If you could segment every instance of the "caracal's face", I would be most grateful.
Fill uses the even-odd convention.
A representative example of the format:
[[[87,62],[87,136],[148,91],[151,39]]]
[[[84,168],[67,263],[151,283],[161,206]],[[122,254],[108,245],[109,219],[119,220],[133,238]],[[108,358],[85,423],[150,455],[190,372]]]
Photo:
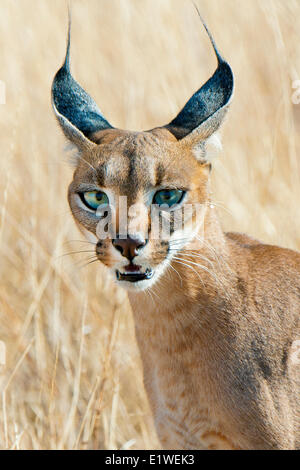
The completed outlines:
[[[98,144],[92,151],[80,156],[73,180],[69,188],[69,202],[73,214],[83,231],[95,241],[96,256],[110,271],[115,281],[127,289],[142,290],[151,287],[168,267],[175,254],[196,236],[203,219],[208,198],[207,189],[208,165],[200,164],[191,150],[185,147],[166,130],[159,129],[151,132],[135,133],[112,130],[99,132],[92,140]]]
[[[180,262],[183,247],[196,237],[201,227],[209,200],[207,180],[210,167],[205,154],[208,141],[221,126],[232,98],[234,87],[234,77],[230,66],[221,56],[210,33],[204,24],[215,53],[218,65],[216,71],[202,87],[197,90],[173,120],[165,126],[146,132],[135,133],[117,130],[106,119],[92,98],[72,77],[70,66],[70,56],[71,22],[69,22],[68,40],[64,63],[55,75],[52,85],[52,104],[55,115],[66,137],[78,150],[77,168],[69,192],[69,202],[74,216],[82,230],[95,239],[96,256],[110,271],[120,285],[137,291],[147,289],[157,282],[168,267],[173,268],[172,261]]]

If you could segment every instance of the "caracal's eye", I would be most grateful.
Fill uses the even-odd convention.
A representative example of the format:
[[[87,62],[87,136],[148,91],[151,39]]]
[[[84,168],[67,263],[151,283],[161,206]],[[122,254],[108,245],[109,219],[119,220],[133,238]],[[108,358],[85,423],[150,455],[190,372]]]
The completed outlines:
[[[176,204],[180,203],[184,196],[185,192],[186,191],[176,189],[172,189],[170,190],[167,189],[159,191],[154,195],[153,202],[153,203],[159,205],[159,206],[163,205],[167,205],[171,207]]]
[[[109,199],[107,195],[104,192],[100,191],[91,191],[89,192],[85,192],[81,194],[83,202],[84,202],[87,207],[95,211],[101,206],[109,204]]]

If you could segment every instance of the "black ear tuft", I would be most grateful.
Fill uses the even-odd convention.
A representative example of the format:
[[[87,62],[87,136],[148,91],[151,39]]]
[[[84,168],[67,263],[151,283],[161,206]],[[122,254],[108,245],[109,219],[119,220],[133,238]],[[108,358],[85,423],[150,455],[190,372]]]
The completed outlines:
[[[71,74],[70,69],[70,19],[66,55],[64,63],[55,76],[52,86],[52,101],[56,114],[61,115],[87,137],[100,130],[113,128],[104,117],[94,101],[74,79]]]
[[[217,113],[220,117],[224,118],[224,113],[217,112],[228,106],[233,94],[234,86],[234,77],[231,68],[227,62],[223,60],[217,49],[214,41],[199,13],[201,19],[213,45],[218,62],[218,67],[213,75],[192,97],[187,103],[182,110],[172,122],[166,126],[168,130],[174,134],[178,139],[182,139],[202,125],[206,121]],[[215,123],[211,127],[211,133],[218,129],[221,123],[221,118],[210,121]]]

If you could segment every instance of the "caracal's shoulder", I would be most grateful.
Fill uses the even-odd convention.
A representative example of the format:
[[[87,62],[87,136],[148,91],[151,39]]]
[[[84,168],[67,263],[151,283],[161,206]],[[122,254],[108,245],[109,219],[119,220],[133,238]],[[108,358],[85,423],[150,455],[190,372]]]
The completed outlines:
[[[242,256],[242,252],[250,263],[255,265],[260,269],[264,268],[270,270],[271,267],[279,269],[282,272],[291,270],[300,274],[300,253],[291,249],[285,248],[278,246],[264,243],[248,235],[239,233],[226,233],[225,235],[229,244],[235,252],[236,256]]]

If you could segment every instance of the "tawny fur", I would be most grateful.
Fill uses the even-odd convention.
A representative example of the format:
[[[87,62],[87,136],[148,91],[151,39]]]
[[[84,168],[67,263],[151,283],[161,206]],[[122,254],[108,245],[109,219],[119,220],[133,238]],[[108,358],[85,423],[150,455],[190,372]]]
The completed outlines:
[[[207,145],[222,123],[233,95],[234,79],[232,70],[219,53],[205,24],[219,64],[216,72],[193,96],[174,120],[165,127],[146,132],[127,132],[112,128],[89,95],[75,82],[70,73],[70,28],[65,62],[54,78],[52,89],[53,109],[65,135],[78,149],[77,165],[69,191],[69,204],[79,228],[95,237],[97,258],[107,267],[115,281],[129,289],[129,296],[135,321],[136,335],[143,362],[145,386],[152,408],[157,432],[164,449],[296,449],[300,447],[300,399],[299,360],[295,360],[294,346],[300,338],[300,255],[292,251],[263,244],[245,235],[223,233],[210,198],[209,178],[211,167],[207,154]],[[193,206],[193,212],[185,219],[182,231],[174,223],[168,240],[151,236],[154,232],[150,207],[161,189],[169,194],[172,189],[183,194],[185,198],[177,201],[181,210]],[[128,257],[120,244],[120,229],[117,219],[114,223],[115,234],[107,238],[100,236],[98,230],[101,218],[84,200],[85,193],[92,191],[106,197],[117,216],[122,213],[136,230],[127,231],[127,249],[135,241],[134,256]],[[126,196],[128,207],[138,203],[141,211],[130,212],[121,207],[120,196]],[[172,213],[163,214],[174,222],[179,210],[178,206]],[[132,269],[138,272],[138,278],[131,275]],[[195,207],[200,207],[200,221]]]
[[[72,196],[79,182],[98,179],[96,173],[85,163],[86,159],[103,177],[103,166],[113,165],[113,176],[108,172],[108,180],[100,183],[112,186],[117,193],[127,195],[133,203],[132,188],[138,184],[137,199],[149,182],[157,173],[157,169],[163,167],[165,181],[180,180],[181,184],[190,186],[189,202],[202,202],[207,208],[199,239],[195,236],[192,241],[192,253],[199,253],[198,259],[183,251],[184,259],[194,262],[191,269],[175,259],[149,292],[129,292],[136,328],[136,335],[143,361],[145,385],[152,409],[159,438],[164,449],[297,449],[300,444],[299,366],[291,361],[292,342],[300,338],[299,324],[300,302],[300,255],[293,251],[263,244],[245,235],[223,233],[210,200],[208,165],[196,161],[191,146],[176,141],[166,130],[156,130],[152,133],[128,133],[117,131],[104,131],[94,137],[95,147],[80,160],[70,190],[70,203],[76,220],[91,233],[96,229],[77,213]],[[109,239],[100,260],[110,268],[114,265],[114,254]],[[157,257],[158,244],[150,240],[147,255],[152,264],[159,264],[163,257]],[[136,166],[133,173],[131,165],[133,161]],[[185,244],[184,250],[190,249],[190,244]]]
[[[152,299],[146,294],[130,295],[136,326],[136,334],[144,365],[145,385],[153,411],[157,428],[163,447],[167,449],[294,449],[300,446],[299,417],[300,404],[299,395],[299,366],[291,364],[291,346],[294,339],[299,338],[300,286],[300,255],[291,251],[265,245],[243,236],[222,233],[218,224],[208,225],[204,238],[208,242],[217,235],[220,242],[216,248],[216,261],[213,254],[199,243],[199,252],[214,262],[213,274],[198,270],[201,282],[197,274],[177,263],[173,263],[180,277],[172,271],[154,289]]]

